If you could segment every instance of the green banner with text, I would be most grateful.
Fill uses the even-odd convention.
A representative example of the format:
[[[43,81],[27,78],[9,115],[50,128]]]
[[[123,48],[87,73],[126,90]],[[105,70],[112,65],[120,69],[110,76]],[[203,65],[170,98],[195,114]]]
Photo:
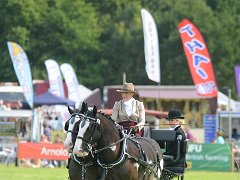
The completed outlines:
[[[188,164],[188,168],[194,170],[198,170],[217,171],[231,171],[232,164],[231,155],[230,150],[231,152],[231,146],[226,144],[189,144],[188,148],[188,152],[186,156],[187,164]]]

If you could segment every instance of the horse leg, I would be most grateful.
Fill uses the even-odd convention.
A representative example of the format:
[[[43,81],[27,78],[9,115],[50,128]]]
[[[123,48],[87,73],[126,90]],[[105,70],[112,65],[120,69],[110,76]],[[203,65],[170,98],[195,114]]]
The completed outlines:
[[[82,178],[82,171],[81,166],[80,166],[77,164],[72,160],[70,160],[69,167],[69,176],[70,180],[81,180]]]

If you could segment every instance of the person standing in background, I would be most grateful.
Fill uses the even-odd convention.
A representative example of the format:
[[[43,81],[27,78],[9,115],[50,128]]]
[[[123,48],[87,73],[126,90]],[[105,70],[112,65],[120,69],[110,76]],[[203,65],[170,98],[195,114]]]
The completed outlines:
[[[63,141],[60,135],[61,134],[57,134],[54,136],[54,140],[53,143],[56,144],[63,144]],[[58,165],[56,166],[61,167],[62,163],[62,161],[60,160],[55,160],[57,161],[52,161],[52,163],[54,166]]]
[[[217,131],[216,136],[217,134],[216,141],[215,139],[214,143],[219,144],[225,144],[225,141],[223,135],[225,134],[221,131]]]
[[[240,136],[237,132],[237,130],[238,129],[234,128],[232,130],[232,139],[236,141],[238,141]]]
[[[49,142],[51,142],[51,130],[50,126],[48,126],[45,122],[43,125],[44,129],[43,132],[44,130],[44,135],[46,135]]]

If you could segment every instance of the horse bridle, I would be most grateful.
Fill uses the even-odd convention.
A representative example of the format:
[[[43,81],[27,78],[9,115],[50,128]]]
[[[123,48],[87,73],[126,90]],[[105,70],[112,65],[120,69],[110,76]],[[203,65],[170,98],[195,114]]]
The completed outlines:
[[[82,119],[79,121],[83,121],[81,122],[88,120],[93,124],[94,124],[94,127],[91,133],[90,134],[89,138],[84,138],[80,136],[75,137],[78,139],[80,139],[87,144],[88,151],[92,154],[93,157],[93,150],[92,152],[93,147],[93,143],[92,145],[91,142],[93,138],[93,134],[95,130],[96,126],[100,124],[100,120],[95,118],[90,117],[80,113],[73,113],[71,117],[72,119],[72,117],[77,115],[81,117]],[[70,131],[69,132],[78,134],[78,133]],[[85,125],[85,122],[84,123]],[[79,125],[80,127],[80,124]]]
[[[120,143],[130,137],[128,133],[128,135],[124,135],[124,137],[117,141],[108,145],[108,146],[98,149],[96,149],[93,153],[92,148],[93,150],[92,146],[93,147],[91,142],[93,139],[93,134],[95,130],[96,126],[100,125],[100,120],[96,118],[92,118],[85,115],[83,115],[84,119],[81,121],[88,120],[91,122],[91,123],[95,125],[91,133],[90,134],[89,138],[82,138],[84,137],[77,136],[77,139],[81,139],[82,141],[86,143],[89,151],[92,155],[94,154],[98,154],[100,152],[110,148],[115,145]],[[123,131],[124,133],[124,130]]]
[[[73,117],[77,116],[77,115],[81,117],[86,115],[79,113],[74,113],[72,114],[71,115],[71,116],[68,121],[72,121],[70,122],[73,123]],[[69,130],[68,129],[67,133],[78,134],[78,132],[77,131]],[[78,120],[81,121],[81,120],[82,119]]]

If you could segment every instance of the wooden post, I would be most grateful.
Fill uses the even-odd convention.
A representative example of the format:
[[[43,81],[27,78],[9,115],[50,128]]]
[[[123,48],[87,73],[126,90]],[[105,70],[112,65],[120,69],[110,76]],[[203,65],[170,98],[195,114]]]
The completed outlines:
[[[126,73],[124,71],[123,76],[123,85],[126,81]]]

